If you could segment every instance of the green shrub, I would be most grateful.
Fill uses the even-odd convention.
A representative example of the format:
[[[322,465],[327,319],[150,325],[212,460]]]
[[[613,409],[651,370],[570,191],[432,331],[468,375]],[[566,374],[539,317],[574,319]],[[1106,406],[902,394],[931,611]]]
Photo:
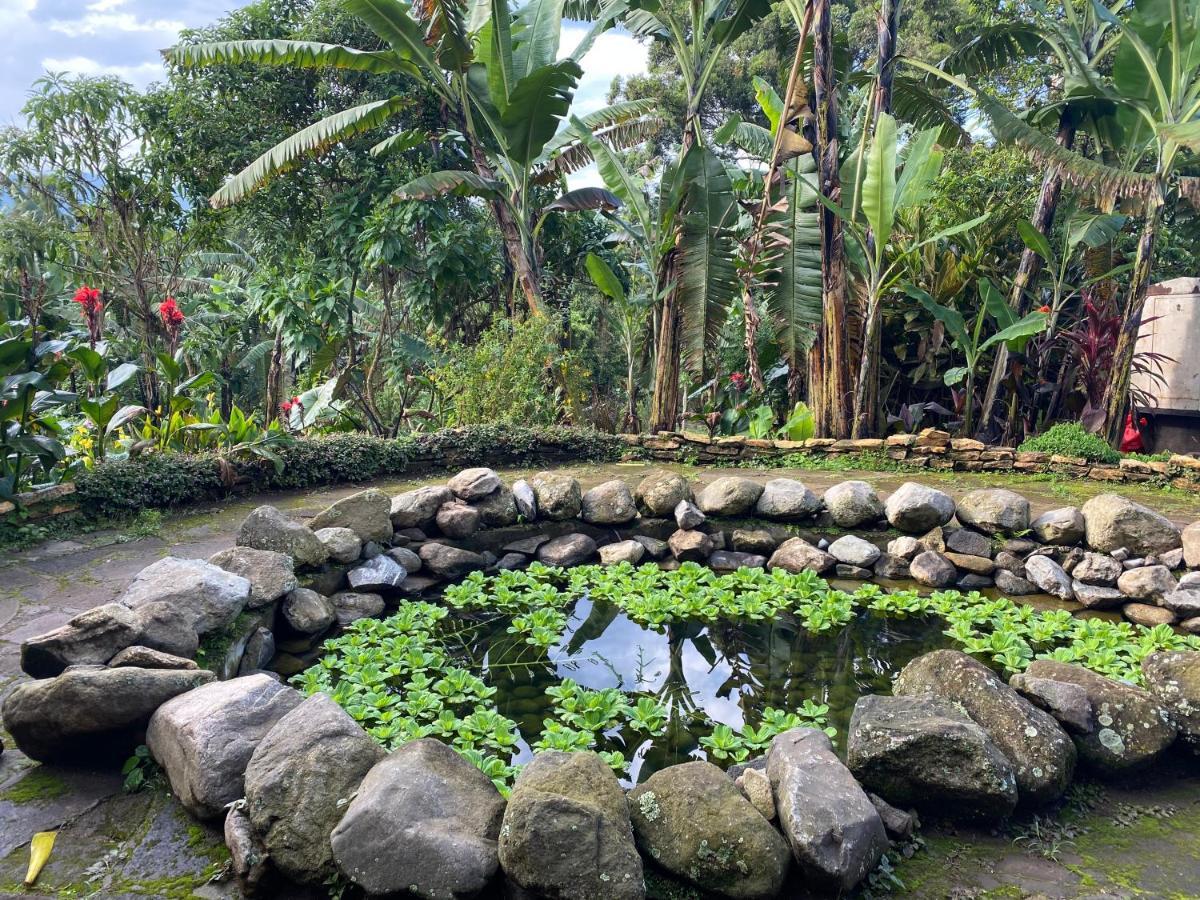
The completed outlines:
[[[1017,450],[1024,452],[1040,452],[1079,457],[1095,462],[1118,463],[1122,455],[1113,449],[1100,437],[1086,431],[1077,423],[1060,423],[1053,426],[1041,435],[1025,440]]]

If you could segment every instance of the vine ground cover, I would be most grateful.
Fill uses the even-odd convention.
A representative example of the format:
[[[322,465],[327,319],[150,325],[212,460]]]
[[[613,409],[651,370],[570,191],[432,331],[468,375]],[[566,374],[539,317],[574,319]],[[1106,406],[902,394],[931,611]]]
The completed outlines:
[[[888,591],[870,583],[850,592],[834,589],[814,573],[742,569],[724,575],[690,562],[670,572],[653,565],[584,566],[566,570],[537,564],[491,576],[478,572],[445,589],[440,602],[406,601],[387,620],[361,619],[325,644],[326,655],[292,681],[307,693],[325,691],[389,749],[425,735],[443,738],[506,790],[519,768],[538,749],[595,750],[624,778],[635,783],[661,768],[699,756],[723,766],[760,754],[779,732],[801,725],[821,727],[840,739],[859,695],[889,691],[893,675],[910,660],[933,649],[959,647],[1007,674],[1022,670],[1036,657],[1078,663],[1110,677],[1138,681],[1140,658],[1159,649],[1200,648],[1200,638],[1101,618],[1077,618],[1066,610],[1044,610],[977,593]]]

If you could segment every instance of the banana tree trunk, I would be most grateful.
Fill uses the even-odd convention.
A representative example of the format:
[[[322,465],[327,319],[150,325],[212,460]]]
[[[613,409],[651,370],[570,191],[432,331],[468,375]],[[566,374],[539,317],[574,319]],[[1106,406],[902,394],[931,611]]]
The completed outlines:
[[[1031,225],[1041,234],[1048,235],[1053,225],[1063,182],[1061,171],[1056,167],[1050,167],[1044,176],[1037,204],[1031,219]],[[1027,312],[1027,289],[1037,276],[1041,266],[1041,257],[1027,246],[1022,253],[1014,279],[1009,304],[1021,316]],[[1009,364],[1007,347],[1002,344],[998,347],[992,370],[979,414],[980,432],[988,428],[1000,388],[1008,374]],[[1065,110],[1061,116],[1056,139],[1060,146],[1070,150],[1073,145],[1075,136],[1075,124],[1070,112]]]
[[[1127,407],[1132,363],[1139,334],[1142,314],[1152,274],[1155,246],[1163,208],[1161,192],[1147,213],[1139,240],[1135,262],[1122,312],[1122,324],[1113,353],[1112,367],[1104,399],[1105,417],[1104,433],[1109,442],[1116,447],[1122,434]]]
[[[891,114],[894,71],[892,64],[895,56],[899,23],[900,0],[883,0],[878,19],[875,106],[877,122],[880,113]]]
[[[532,315],[543,315],[544,309],[540,280],[540,270],[537,261],[523,236],[521,227],[517,221],[510,206],[497,198],[490,203],[502,240],[506,258],[515,278],[517,287],[525,299]],[[472,146],[473,163],[477,174],[485,178],[494,179],[495,175],[480,147]]]
[[[283,379],[284,359],[283,328],[277,327],[267,375],[265,420],[268,425],[277,419],[280,407],[283,401]]]
[[[743,289],[744,349],[747,360],[747,373],[753,391],[760,394],[765,393],[765,385],[756,347],[758,330],[761,324],[761,317],[757,310],[751,291],[748,287]]]
[[[848,363],[846,350],[847,324],[846,304],[847,284],[842,225],[837,215],[823,207],[820,212],[822,276],[822,317],[810,355],[810,395],[817,435],[844,439],[850,435],[852,415]],[[832,50],[831,10],[829,0],[812,0],[815,4],[814,29],[814,95],[816,103],[817,138],[815,152],[822,192],[835,204],[840,202],[839,159],[837,121],[837,99]]]

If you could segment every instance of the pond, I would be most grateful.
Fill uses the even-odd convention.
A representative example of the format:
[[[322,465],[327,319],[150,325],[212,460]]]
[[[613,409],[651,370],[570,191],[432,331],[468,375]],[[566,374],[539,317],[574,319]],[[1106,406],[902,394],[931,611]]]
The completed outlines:
[[[473,573],[434,600],[405,600],[389,619],[360,619],[326,644],[319,662],[292,679],[304,692],[326,691],[379,741],[392,748],[429,734],[446,740],[506,789],[520,767],[537,749],[598,750],[629,785],[660,769],[698,757],[725,767],[761,754],[780,731],[803,725],[825,728],[841,749],[856,700],[865,694],[889,692],[894,675],[913,658],[935,649],[955,647],[972,653],[1006,676],[1039,656],[1080,663],[1108,676],[1138,680],[1140,658],[1156,650],[1199,646],[1200,637],[1179,635],[1167,626],[1149,629],[1126,622],[1075,618],[1066,610],[1044,610],[975,592],[886,590],[867,583],[850,592],[837,589],[810,571],[742,569],[723,575],[691,562],[669,571],[654,565],[581,566],[565,570],[534,563],[524,571]]]

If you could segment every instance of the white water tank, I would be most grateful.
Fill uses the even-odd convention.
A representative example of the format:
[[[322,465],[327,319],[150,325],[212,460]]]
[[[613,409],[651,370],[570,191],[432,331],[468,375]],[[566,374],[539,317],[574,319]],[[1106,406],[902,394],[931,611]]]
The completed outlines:
[[[1131,384],[1152,400],[1141,410],[1154,418],[1154,449],[1188,453],[1200,452],[1200,278],[1182,277],[1152,285],[1149,289],[1136,351],[1157,353],[1165,357],[1152,371],[1158,371],[1159,378],[1135,374]]]

